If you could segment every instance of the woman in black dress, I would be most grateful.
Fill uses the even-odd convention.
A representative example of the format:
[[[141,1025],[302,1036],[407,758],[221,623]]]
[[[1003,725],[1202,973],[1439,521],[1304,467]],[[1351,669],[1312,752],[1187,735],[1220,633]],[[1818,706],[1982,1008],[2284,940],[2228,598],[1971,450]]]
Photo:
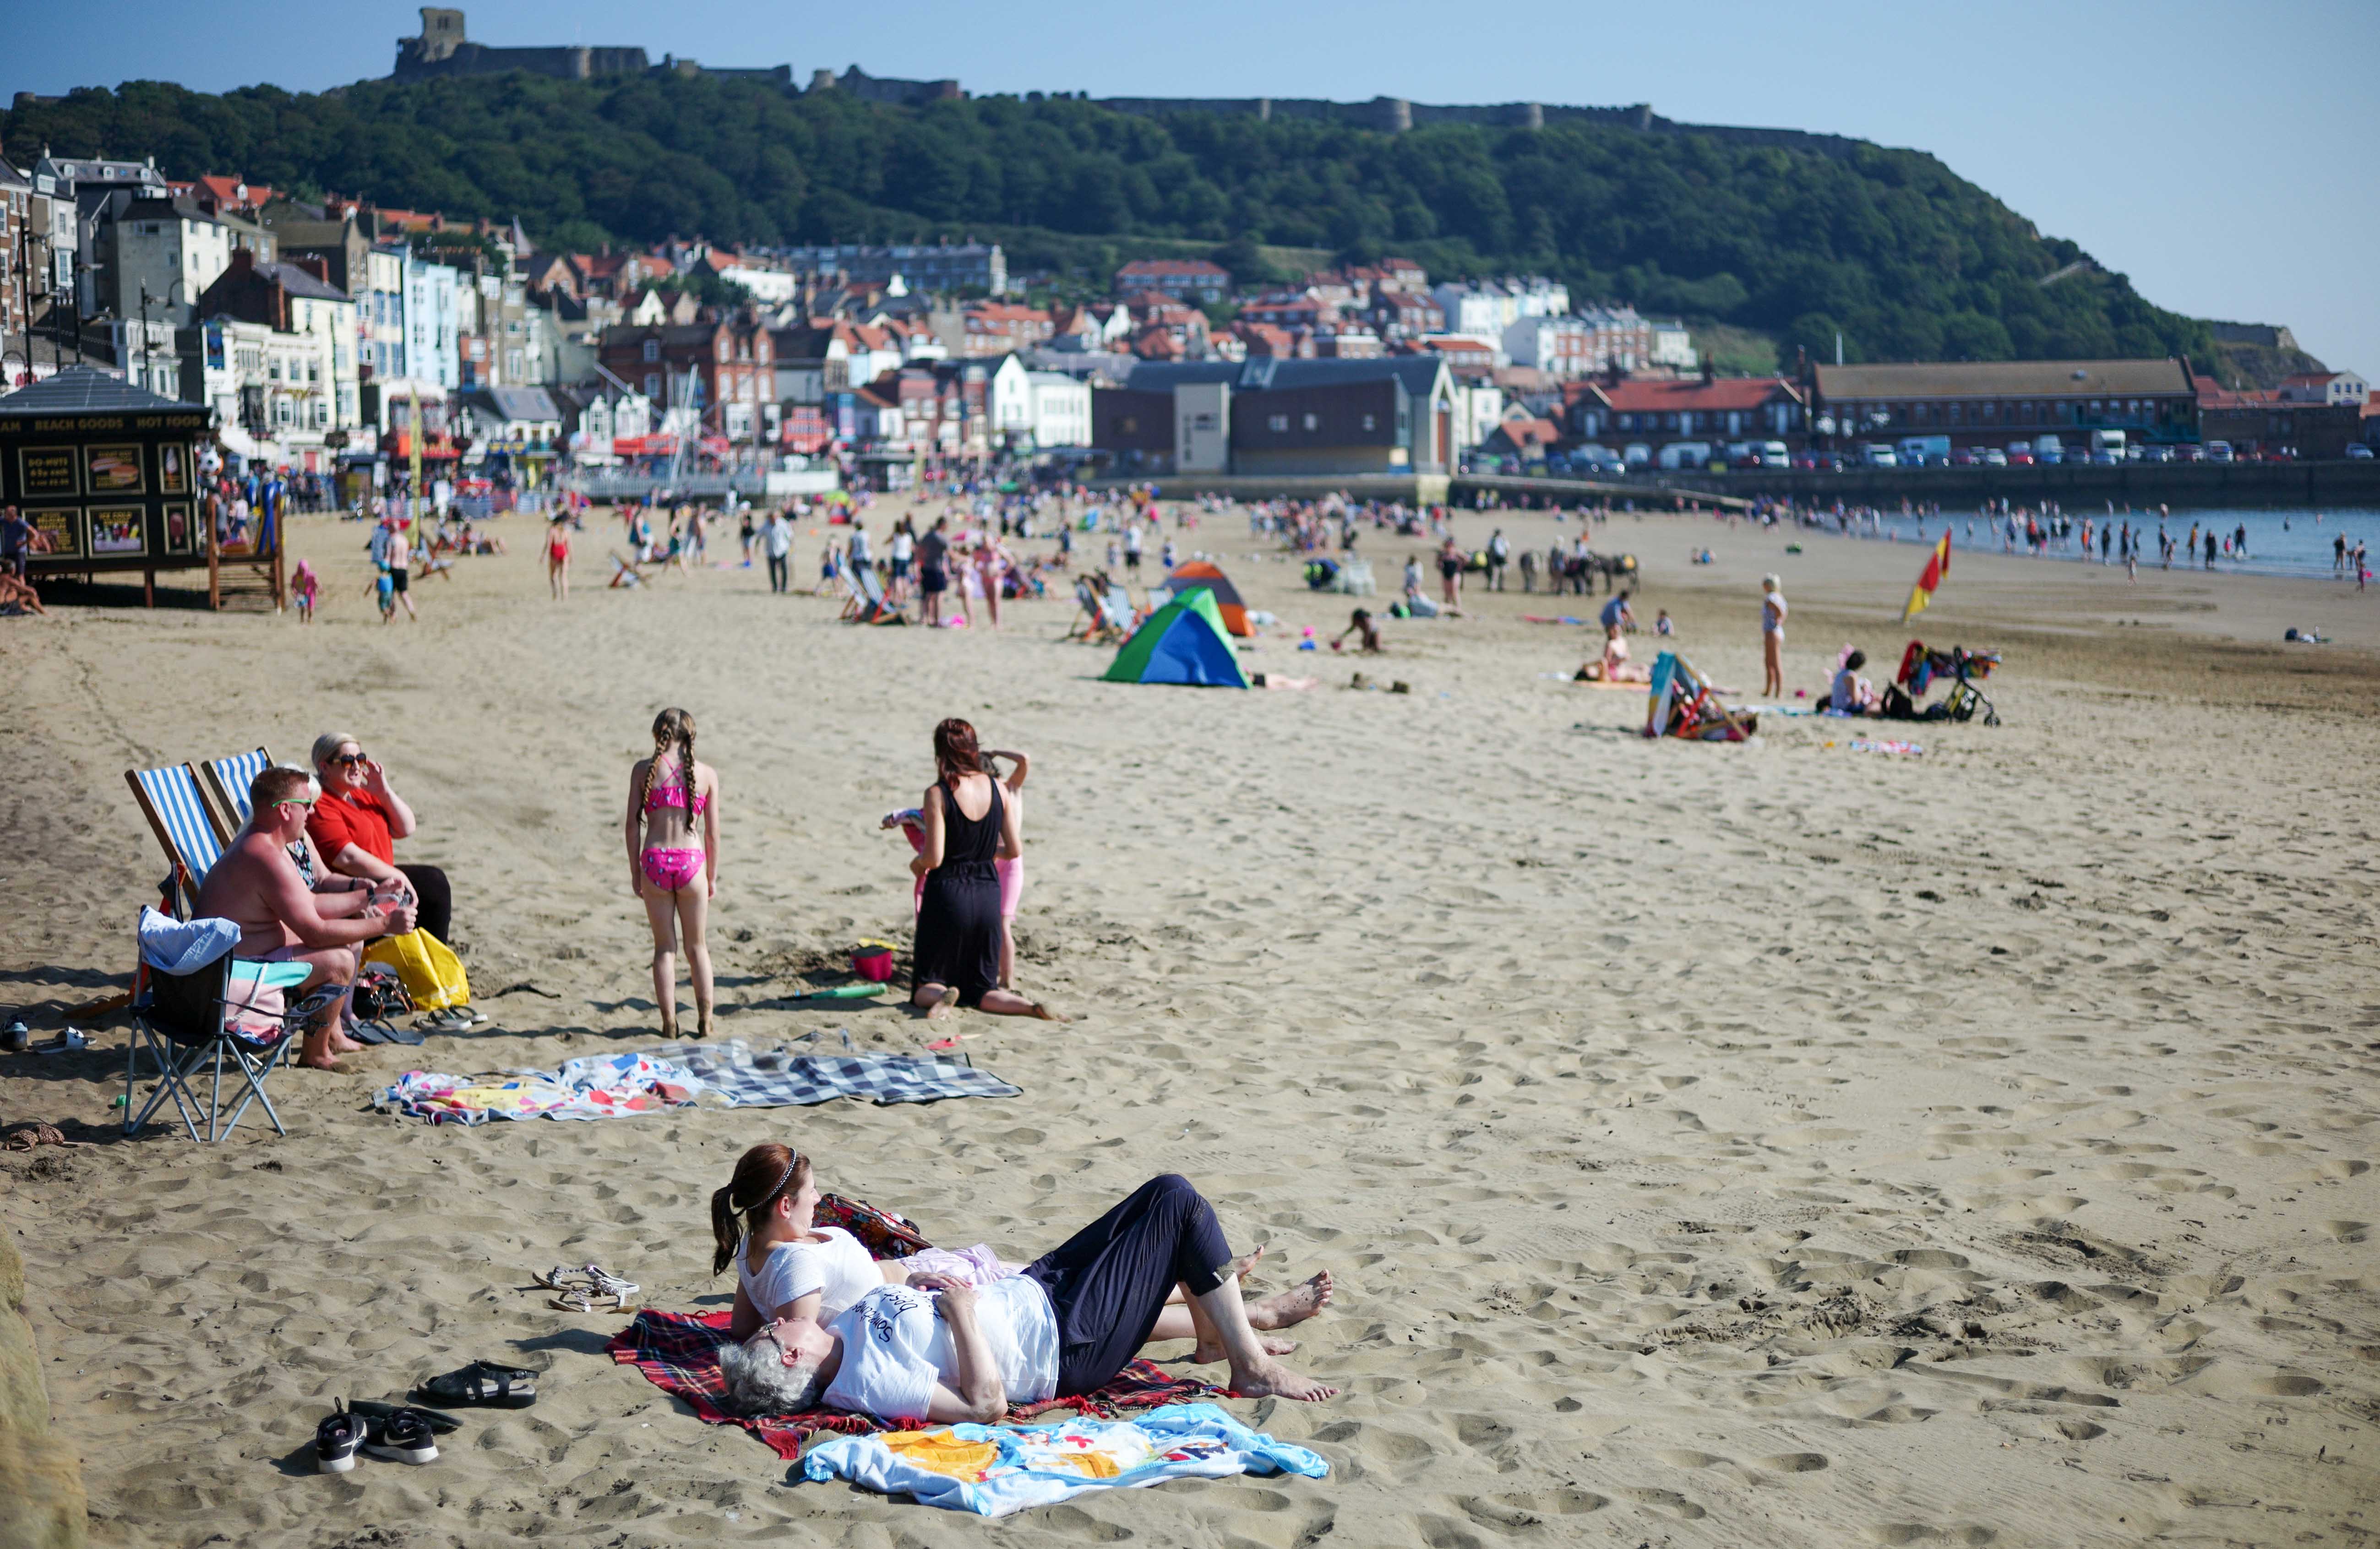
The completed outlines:
[[[1048,1008],[1000,985],[1000,957],[1002,936],[1000,883],[994,861],[1021,856],[1020,829],[1013,807],[1004,803],[999,783],[985,770],[976,733],[969,722],[955,718],[943,720],[933,733],[938,779],[921,801],[926,843],[911,865],[925,880],[916,930],[912,1003],[938,1021],[961,1004],[992,1013],[1067,1020]]]

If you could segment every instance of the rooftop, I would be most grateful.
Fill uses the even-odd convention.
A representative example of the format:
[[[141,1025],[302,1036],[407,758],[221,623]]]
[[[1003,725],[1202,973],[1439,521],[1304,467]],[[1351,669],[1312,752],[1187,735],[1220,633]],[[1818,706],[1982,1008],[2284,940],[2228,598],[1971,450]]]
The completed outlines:
[[[1821,365],[1815,368],[1818,392],[1828,400],[2029,395],[2180,394],[2193,392],[2191,378],[2178,358],[2160,359],[2136,359],[1946,363],[1910,363],[1845,366]]]
[[[199,406],[164,398],[107,371],[86,365],[79,365],[0,397],[0,416],[48,415],[84,412],[153,412],[163,410],[198,410]]]

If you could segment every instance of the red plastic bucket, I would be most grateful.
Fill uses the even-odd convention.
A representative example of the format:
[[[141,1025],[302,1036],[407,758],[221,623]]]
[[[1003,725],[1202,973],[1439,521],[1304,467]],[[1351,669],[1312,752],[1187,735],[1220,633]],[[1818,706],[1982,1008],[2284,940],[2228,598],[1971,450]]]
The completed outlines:
[[[891,981],[894,969],[894,958],[891,950],[880,947],[865,947],[854,950],[851,957],[852,970],[864,979],[877,984]]]

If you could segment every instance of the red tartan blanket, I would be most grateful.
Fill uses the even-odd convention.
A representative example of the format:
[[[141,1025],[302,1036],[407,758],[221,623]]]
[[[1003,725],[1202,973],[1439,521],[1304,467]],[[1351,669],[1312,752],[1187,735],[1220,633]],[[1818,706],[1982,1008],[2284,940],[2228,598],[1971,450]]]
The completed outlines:
[[[805,1442],[817,1434],[864,1434],[881,1430],[923,1429],[927,1422],[889,1421],[823,1409],[791,1416],[749,1417],[735,1414],[723,1408],[724,1384],[718,1358],[731,1315],[728,1311],[694,1314],[644,1311],[606,1346],[616,1363],[633,1364],[657,1387],[686,1401],[702,1422],[741,1425],[787,1460],[798,1459]],[[1093,1393],[1011,1408],[1011,1418],[1026,1422],[1063,1410],[1110,1419],[1119,1410],[1192,1401],[1224,1391],[1193,1377],[1178,1377],[1148,1360],[1135,1360],[1111,1383]]]

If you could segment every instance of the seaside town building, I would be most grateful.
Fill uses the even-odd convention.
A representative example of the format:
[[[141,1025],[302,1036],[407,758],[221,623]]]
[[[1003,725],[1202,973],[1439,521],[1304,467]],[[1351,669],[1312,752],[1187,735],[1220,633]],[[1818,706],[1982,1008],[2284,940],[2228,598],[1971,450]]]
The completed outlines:
[[[2168,442],[2197,439],[2199,393],[2187,362],[2172,357],[2157,359],[1818,365],[1811,369],[1810,413],[1832,419],[1839,438],[1889,440],[1907,435],[1945,434],[1957,443],[1992,444],[2054,434],[2072,439],[2098,429],[2121,430],[2131,439]]]

